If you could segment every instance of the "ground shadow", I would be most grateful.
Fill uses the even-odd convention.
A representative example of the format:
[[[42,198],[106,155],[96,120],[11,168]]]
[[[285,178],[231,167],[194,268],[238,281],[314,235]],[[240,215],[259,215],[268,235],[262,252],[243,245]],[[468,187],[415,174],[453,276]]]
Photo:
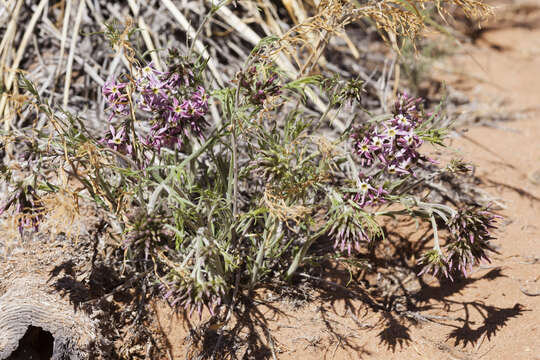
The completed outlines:
[[[48,282],[53,290],[68,299],[77,311],[82,311],[92,316],[99,328],[98,336],[93,341],[89,352],[94,358],[123,359],[130,351],[133,357],[133,347],[137,346],[143,352],[150,348],[150,355],[158,355],[158,349],[163,347],[159,336],[153,334],[147,325],[151,321],[148,301],[154,293],[154,286],[148,283],[145,273],[134,267],[123,266],[121,249],[110,259],[105,259],[97,253],[95,243],[99,234],[97,231],[94,240],[94,253],[90,264],[78,258],[65,261],[53,268],[50,272]],[[114,342],[120,343],[121,347],[113,346]]]
[[[429,229],[415,230],[415,241],[410,241],[409,236],[386,231],[385,253],[375,249],[351,257],[355,265],[348,268],[328,258],[306,268],[301,268],[291,282],[272,281],[269,287],[273,295],[271,301],[262,301],[247,293],[240,293],[235,304],[231,307],[235,320],[230,327],[214,327],[216,318],[224,319],[228,306],[224,306],[221,314],[198,326],[191,323],[188,314],[183,313],[189,333],[185,340],[189,347],[188,358],[210,359],[220,357],[235,359],[253,358],[258,359],[273,359],[280,345],[269,329],[269,322],[277,317],[295,319],[293,314],[286,314],[278,308],[281,300],[301,306],[317,301],[325,305],[318,310],[325,331],[332,340],[331,350],[320,344],[309,344],[330,358],[340,349],[355,354],[356,358],[369,357],[370,353],[351,339],[351,333],[357,336],[361,329],[366,336],[376,336],[380,345],[395,353],[412,342],[411,329],[429,310],[458,311],[463,310],[465,317],[438,321],[451,329],[447,339],[453,339],[456,346],[465,346],[490,339],[513,318],[520,316],[526,310],[519,304],[511,308],[502,308],[480,302],[459,302],[452,297],[481,279],[491,281],[505,276],[501,268],[493,268],[481,277],[456,279],[453,283],[442,281],[432,286],[416,276],[420,269],[411,259],[418,258],[426,249],[431,237]],[[54,289],[69,299],[77,310],[88,311],[100,310],[103,336],[110,340],[121,340],[127,348],[137,341],[123,338],[126,330],[131,327],[139,338],[144,338],[157,349],[171,349],[163,330],[158,334],[152,334],[147,325],[151,320],[150,306],[147,301],[153,287],[145,281],[146,277],[133,269],[122,270],[94,254],[90,269],[83,271],[77,263],[68,260],[51,270],[49,281]],[[327,311],[338,313],[338,309],[350,310],[354,314],[359,302],[370,314],[378,313],[380,319],[376,325],[368,327],[359,326],[353,331],[335,323]],[[313,249],[314,255],[328,253],[332,243],[322,241]],[[482,315],[483,324],[475,323],[470,315],[474,310]],[[412,291],[407,282],[412,276],[419,284],[419,288]],[[121,358],[119,351],[109,345],[110,358]],[[382,288],[385,280],[390,290]],[[371,264],[365,267],[358,264]]]
[[[403,324],[406,320],[399,318],[395,316],[390,312],[383,313],[383,317],[385,320],[383,329],[376,335],[380,340],[379,344],[386,346],[388,350],[395,352],[397,345],[400,349],[407,345],[411,342],[410,331],[410,324]]]
[[[454,330],[448,335],[448,339],[454,339],[454,346],[460,345],[464,347],[470,344],[475,345],[484,337],[489,341],[501,328],[505,326],[510,319],[520,316],[525,311],[524,306],[518,303],[509,308],[501,308],[476,302],[459,303],[464,307],[466,314],[466,319],[462,326],[456,326]],[[476,310],[483,318],[483,322],[481,326],[473,329],[469,320],[469,313],[470,309]]]
[[[503,308],[487,304],[481,301],[462,301],[451,299],[452,296],[461,292],[462,290],[480,280],[485,280],[492,281],[500,277],[506,277],[502,272],[502,268],[494,268],[482,276],[475,278],[465,278],[459,279],[453,282],[447,281],[441,281],[439,286],[431,286],[422,281],[423,290],[415,297],[416,311],[439,310],[454,313],[462,312],[464,315],[460,317],[436,317],[439,324],[454,328],[449,334],[447,339],[454,339],[454,346],[460,346],[475,345],[482,339],[490,340],[501,329],[506,325],[510,319],[518,317],[526,310],[521,304],[517,303],[512,307],[507,308]],[[473,311],[480,315],[483,320],[480,326],[472,319]]]

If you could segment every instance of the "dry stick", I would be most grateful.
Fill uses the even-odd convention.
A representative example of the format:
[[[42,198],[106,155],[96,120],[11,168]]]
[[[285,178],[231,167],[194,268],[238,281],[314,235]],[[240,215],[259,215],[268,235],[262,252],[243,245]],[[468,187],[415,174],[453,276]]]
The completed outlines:
[[[281,29],[276,20],[280,16],[278,16],[274,7],[264,6],[263,8],[266,18],[266,22],[262,20],[261,14],[257,11],[255,13],[260,19],[261,25],[267,34],[269,34],[272,32],[268,28],[268,26],[273,29],[273,33],[278,35],[279,37],[283,37],[283,33]]]
[[[39,46],[37,42],[37,38],[34,33],[34,35],[32,38],[32,42],[34,46],[35,51],[38,58],[38,60],[39,64],[43,67],[45,67],[45,63],[39,49]]]
[[[400,315],[407,317],[412,318],[418,321],[433,322],[437,324],[441,324],[438,322],[434,320],[455,321],[466,322],[466,320],[462,318],[458,317],[442,316],[433,315],[429,314],[423,314],[419,312],[409,311],[402,311],[404,312],[400,312]],[[474,324],[474,322],[469,321],[470,324]]]
[[[143,30],[142,32],[142,36],[146,44],[146,45],[150,51],[150,56],[155,66],[158,71],[163,71],[163,68],[160,61],[150,35],[150,30],[146,23],[145,22],[142,17],[139,17],[138,21],[139,27]]]
[[[103,86],[105,82],[99,75],[96,70],[81,57],[75,54],[74,58],[75,62],[76,62],[80,65],[84,67],[83,68],[87,73],[99,86]]]
[[[7,91],[3,93],[0,102],[0,115],[4,114],[4,130],[8,131],[11,124],[9,114],[9,107],[7,103],[8,98],[7,93],[10,89],[15,78],[15,72],[18,68],[24,54],[31,35],[41,13],[47,1],[48,0],[42,0],[35,11],[26,29],[14,59],[9,73],[6,78],[4,86]],[[15,28],[13,26],[12,31],[14,32]]]
[[[311,73],[316,63],[320,63],[321,57],[323,53],[327,46],[330,39],[330,35],[328,31],[323,29],[321,35],[320,33],[317,45],[314,49],[314,52],[310,56],[308,60],[303,67],[300,72],[302,75]],[[342,129],[339,130],[343,131]]]
[[[8,25],[6,32],[0,44],[0,53],[2,53],[0,60],[0,71],[4,74],[0,80],[7,85],[8,76],[9,72],[7,70],[8,54],[10,54],[12,50],[11,44],[13,41],[16,30],[18,17],[23,1],[19,0],[16,4],[11,14],[11,20]],[[4,107],[6,107],[6,112],[4,127],[5,131],[9,130],[10,124],[9,110],[6,105],[7,105],[8,96],[6,92],[10,90],[10,87],[6,86],[6,91],[2,95],[0,102],[0,119],[4,120]],[[12,145],[8,144],[5,151],[10,155],[12,152]],[[17,69],[10,69],[11,71],[15,71]]]
[[[117,52],[113,59],[110,63],[109,65],[109,69],[108,73],[109,75],[109,79],[113,77],[116,70],[122,60],[125,60],[125,58],[121,52]],[[126,68],[129,68],[127,65]]]
[[[344,29],[343,33],[339,33],[338,36],[343,38],[350,50],[353,57],[358,60],[359,59],[361,55],[360,52],[357,47],[347,34],[345,30]]]
[[[167,8],[170,12],[187,34],[187,35],[193,39],[195,39],[196,32],[189,22],[172,2],[171,0],[162,0],[162,2]],[[220,72],[217,70],[215,61],[210,56],[203,43],[199,40],[195,40],[195,46],[199,54],[206,59],[208,59],[208,66],[214,77],[220,86],[223,86],[223,81]]]
[[[3,71],[5,66],[7,62],[7,58],[8,50],[9,48],[11,51],[11,46],[9,47],[6,45],[13,40],[13,36],[14,36],[20,9],[23,3],[23,0],[19,0],[17,3],[10,16],[11,19],[7,27],[6,31],[2,40],[0,43],[0,51],[2,54],[0,61],[0,66],[2,66],[1,70]],[[7,76],[7,71],[4,75]]]
[[[270,346],[273,359],[273,360],[277,360],[276,352],[274,342],[272,338],[272,336],[269,329],[265,326],[265,330]]]
[[[383,73],[381,77],[378,82],[380,84],[379,91],[379,96],[383,110],[384,112],[388,112],[388,101],[390,90],[390,81],[393,70],[396,64],[397,58],[394,57],[390,63],[390,64],[387,70],[387,66],[388,62],[386,61],[383,69]]]
[[[64,87],[63,106],[65,108],[67,108],[68,102],[69,89],[71,81],[72,69],[76,44],[78,36],[79,29],[82,18],[83,11],[85,7],[85,0],[80,0],[73,32],[68,60],[67,64],[67,68]]]
[[[72,0],[67,0],[64,16],[62,29],[60,48],[60,52],[59,56],[58,63],[55,73],[55,79],[59,75],[62,64],[65,48],[65,44],[67,36],[67,32],[69,24],[69,20],[71,11]]]
[[[317,45],[313,48],[314,50],[300,71],[301,76],[302,75],[310,73],[316,62],[323,67],[327,63],[326,59],[322,55],[322,51],[325,49],[328,42],[328,31],[324,29],[319,33],[318,39],[316,41],[315,35],[311,31],[306,33],[307,39],[309,43],[317,42]],[[301,4],[299,5],[296,1],[292,0],[294,1],[288,5],[293,7],[288,12],[294,11],[294,16],[297,20],[297,23],[302,23],[307,20],[307,15]],[[323,41],[324,43],[320,53],[316,53],[320,46]],[[310,65],[311,62],[310,70],[306,72],[306,68]],[[285,4],[285,0],[283,1]]]
[[[12,64],[10,71],[7,75],[5,85],[6,90],[9,91],[14,81],[16,72],[22,59],[29,41],[39,17],[44,8],[46,1],[42,0],[35,11],[26,29]],[[10,106],[8,102],[8,97],[7,92],[4,92],[0,101],[0,117],[3,113],[2,119],[4,120],[4,130],[9,131],[14,116],[12,116]],[[8,144],[5,151],[9,154],[12,154],[12,144]],[[12,33],[10,37],[15,35],[15,27],[13,27]],[[16,83],[14,87],[14,93],[16,90]],[[18,12],[20,7],[15,10]]]
[[[302,2],[299,3],[295,0],[282,0],[283,4],[287,7],[288,12],[295,18],[298,23],[302,23],[307,17],[306,11],[303,7]]]
[[[30,39],[30,37],[33,33],[33,30],[44,7],[48,0],[41,0],[30,21],[28,25],[25,29],[25,32],[22,39],[16,54],[16,56],[11,66],[12,70],[16,70],[18,67],[23,57],[26,50],[26,47]],[[10,89],[15,77],[15,72],[13,71],[8,74],[5,86],[8,90]]]
[[[136,4],[134,0],[128,0],[129,5],[133,13],[134,17],[136,17],[138,22],[138,26],[142,29],[141,33],[144,41],[147,48],[150,52],[151,59],[155,66],[158,71],[162,71],[163,69],[160,62],[156,52],[154,45],[150,36],[150,31],[147,25],[141,16],[139,16],[139,9]]]
[[[520,287],[520,291],[524,294],[528,296],[534,297],[535,296],[540,296],[540,291],[538,292],[533,292],[529,291],[523,287]]]
[[[394,50],[394,61],[398,62],[397,61],[401,54],[397,42],[397,40],[395,32],[389,31],[388,32],[392,47]],[[396,97],[400,81],[400,68],[399,63],[394,69],[394,76],[393,93],[393,97]]]

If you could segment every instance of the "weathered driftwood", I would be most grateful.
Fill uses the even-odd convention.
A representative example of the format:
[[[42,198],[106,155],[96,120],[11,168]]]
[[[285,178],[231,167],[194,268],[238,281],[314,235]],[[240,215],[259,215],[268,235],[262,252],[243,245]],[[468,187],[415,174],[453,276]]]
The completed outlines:
[[[29,326],[39,327],[53,335],[54,341],[52,359],[85,359],[89,358],[88,346],[92,340],[96,338],[95,329],[93,323],[88,316],[81,311],[76,312],[73,306],[60,297],[57,293],[51,291],[46,279],[41,279],[37,273],[34,277],[29,277],[27,273],[25,278],[15,278],[7,282],[2,278],[2,288],[6,291],[0,298],[0,359],[7,359],[18,347]]]

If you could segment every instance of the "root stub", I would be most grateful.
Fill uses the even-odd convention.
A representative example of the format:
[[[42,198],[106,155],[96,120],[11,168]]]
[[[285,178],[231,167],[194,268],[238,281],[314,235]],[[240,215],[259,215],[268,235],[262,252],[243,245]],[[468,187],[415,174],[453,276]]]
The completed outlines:
[[[80,311],[75,313],[73,306],[52,294],[40,290],[40,286],[34,287],[36,281],[26,281],[20,279],[11,284],[8,291],[0,298],[0,359],[68,359],[72,360],[88,358],[87,350],[94,333],[91,320]]]
[[[54,342],[54,338],[50,332],[46,331],[39,327],[29,326],[23,338],[20,340],[17,349],[5,360],[28,360],[33,359],[46,360],[51,359],[53,354]]]

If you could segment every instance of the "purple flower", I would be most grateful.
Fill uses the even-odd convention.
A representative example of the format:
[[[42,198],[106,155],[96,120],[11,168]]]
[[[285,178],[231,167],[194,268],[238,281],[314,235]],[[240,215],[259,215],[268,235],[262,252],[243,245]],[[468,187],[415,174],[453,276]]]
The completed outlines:
[[[198,86],[196,91],[192,94],[192,100],[196,101],[198,105],[203,106],[205,106],[207,103],[207,98],[205,90],[202,86]]]
[[[172,124],[176,125],[181,118],[185,117],[186,109],[186,104],[185,106],[186,101],[183,102],[185,103],[180,103],[178,99],[177,98],[173,98],[172,104],[169,105],[169,114],[167,120],[170,124]]]
[[[109,107],[113,111],[109,117],[109,121],[116,116],[125,116],[129,114],[129,109],[127,93],[126,94],[125,89],[128,83],[117,82],[112,80],[105,83],[102,88],[102,92],[105,99]]]
[[[142,79],[147,79],[152,76],[159,76],[165,74],[162,72],[158,71],[152,61],[150,63],[143,67],[138,69],[139,78]]]
[[[411,159],[410,157],[400,162],[398,167],[396,167],[396,172],[400,173],[401,174],[412,174],[411,167]]]
[[[383,147],[383,142],[382,138],[378,136],[374,136],[371,141],[370,150],[373,151],[381,150]]]
[[[355,144],[356,151],[359,156],[360,156],[361,164],[363,166],[370,166],[374,160],[372,152],[369,145],[369,139],[365,137],[364,137],[362,141]]]
[[[131,154],[133,148],[126,133],[125,127],[123,125],[117,130],[114,126],[110,125],[109,132],[98,142],[105,145],[114,150],[123,154]]]
[[[359,187],[359,192],[352,199],[361,207],[372,206],[380,204],[385,202],[384,196],[389,193],[385,190],[384,190],[383,186],[374,187],[371,183],[374,180],[369,177],[367,177],[360,180]]]
[[[393,120],[392,123],[393,123],[397,126],[402,129],[407,130],[410,128],[411,124],[410,120],[406,118],[403,114],[398,114],[391,120]]]
[[[258,80],[257,71],[256,67],[251,67],[245,71],[241,72],[236,75],[239,85],[246,97],[252,105],[258,106],[262,106],[269,97],[275,96],[281,93],[281,86],[277,84],[278,76],[276,73],[272,73],[267,80]]]
[[[102,92],[107,101],[111,103],[122,96],[123,94],[121,90],[125,88],[127,85],[127,83],[122,83],[111,80],[106,82],[105,83],[102,88]]]

